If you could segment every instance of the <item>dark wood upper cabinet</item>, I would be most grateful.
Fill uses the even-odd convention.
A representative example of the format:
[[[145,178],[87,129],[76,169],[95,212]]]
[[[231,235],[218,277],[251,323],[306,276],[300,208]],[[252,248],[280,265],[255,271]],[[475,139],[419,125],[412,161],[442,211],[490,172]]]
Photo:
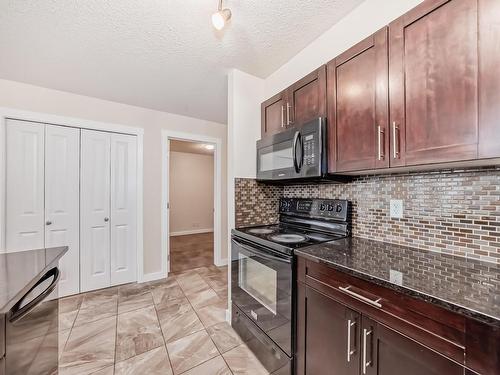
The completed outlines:
[[[391,166],[405,166],[477,159],[478,144],[478,29],[477,25],[478,17],[477,0],[429,0],[422,3],[389,25],[390,76],[389,83],[392,150],[391,155]]]
[[[321,67],[295,83],[282,92],[265,101],[261,105],[261,135],[263,138],[303,124],[316,118],[326,116],[326,66]]]
[[[327,85],[329,132],[329,173],[357,171],[389,167],[388,91],[388,56],[387,27],[367,38],[339,56],[327,65]]]
[[[295,126],[299,126],[316,118],[326,116],[326,65],[311,73],[294,84],[287,90],[289,101],[287,109],[289,113],[289,123]]]
[[[362,351],[361,360],[361,373],[368,375],[456,375],[463,375],[464,368],[448,359],[387,327],[372,320],[364,316],[362,317],[361,338]]]
[[[263,137],[278,133],[285,130],[285,116],[286,94],[287,93],[283,92],[278,94],[267,100],[261,104],[261,136]]]
[[[500,157],[500,143],[498,139],[500,132],[500,73],[499,69],[500,63],[500,1],[496,0],[479,0],[479,88],[479,148],[478,150],[479,158],[485,158]]]

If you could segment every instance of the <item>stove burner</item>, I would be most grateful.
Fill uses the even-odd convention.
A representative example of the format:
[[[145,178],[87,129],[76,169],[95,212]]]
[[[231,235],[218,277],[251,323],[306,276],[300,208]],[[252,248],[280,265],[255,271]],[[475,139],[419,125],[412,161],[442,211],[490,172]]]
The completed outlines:
[[[269,234],[274,232],[274,230],[267,228],[255,228],[253,229],[249,229],[248,231],[249,233],[258,234]]]
[[[316,241],[328,241],[333,239],[332,235],[323,234],[319,233],[308,233],[308,237]]]
[[[299,243],[307,241],[308,239],[306,236],[297,234],[280,234],[276,235],[270,236],[270,240],[283,243]]]

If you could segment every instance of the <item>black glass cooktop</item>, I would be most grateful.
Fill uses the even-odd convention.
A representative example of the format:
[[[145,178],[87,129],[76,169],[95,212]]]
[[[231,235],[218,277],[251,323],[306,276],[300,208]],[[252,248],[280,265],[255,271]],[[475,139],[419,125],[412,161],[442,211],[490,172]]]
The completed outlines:
[[[250,241],[257,242],[262,245],[271,247],[277,250],[283,251],[290,253],[295,249],[313,245],[330,241],[345,237],[344,235],[315,231],[299,227],[282,224],[270,225],[252,227],[240,228],[232,231],[237,236],[245,238]]]

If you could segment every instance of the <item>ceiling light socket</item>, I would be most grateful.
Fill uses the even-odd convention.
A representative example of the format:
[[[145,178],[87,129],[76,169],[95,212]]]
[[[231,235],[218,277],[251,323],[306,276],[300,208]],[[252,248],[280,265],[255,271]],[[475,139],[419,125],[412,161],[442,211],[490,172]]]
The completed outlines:
[[[218,30],[222,30],[226,24],[231,18],[232,14],[230,9],[227,8],[223,9],[222,6],[222,0],[220,0],[218,6],[218,11],[212,15],[212,23],[214,27]]]

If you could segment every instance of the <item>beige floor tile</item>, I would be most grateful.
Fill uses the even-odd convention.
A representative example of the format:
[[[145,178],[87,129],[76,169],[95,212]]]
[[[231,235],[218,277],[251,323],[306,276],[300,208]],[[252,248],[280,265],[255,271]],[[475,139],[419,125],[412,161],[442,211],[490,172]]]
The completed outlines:
[[[120,295],[118,301],[118,314],[120,314],[142,308],[148,307],[153,305],[153,299],[151,294],[148,290],[146,293],[138,294],[134,294],[126,296]]]
[[[59,330],[66,330],[72,328],[83,300],[83,295],[82,294],[74,296],[66,297],[59,300],[59,306],[58,304],[59,312]]]
[[[186,371],[212,358],[216,357],[219,353],[208,335],[204,330],[170,343],[167,343],[167,350],[169,354],[174,373],[176,375]]]
[[[224,360],[220,355],[204,363],[193,368],[182,374],[183,375],[232,375]]]
[[[164,338],[168,343],[204,329],[203,325],[189,303],[187,302],[175,304],[158,308],[157,312]]]
[[[90,375],[113,375],[114,373],[114,365],[107,367],[103,369],[93,373]]]
[[[115,375],[169,375],[173,374],[167,354],[165,346],[160,347],[149,351],[121,362],[118,362],[115,366]]]
[[[135,295],[139,295],[144,294],[150,291],[150,287],[148,283],[132,283],[128,284],[122,285],[118,287],[118,291],[119,297],[127,297]]]
[[[182,289],[185,294],[192,294],[205,289],[210,288],[208,284],[199,274],[195,273],[187,273],[189,274],[184,274],[177,277],[177,281],[179,285]]]
[[[152,290],[153,299],[156,306],[167,305],[174,301],[185,298],[181,288],[177,285],[174,285],[170,287],[159,288]]]
[[[62,354],[70,334],[71,331],[72,330],[68,329],[63,331],[60,330],[58,333],[58,348],[59,358],[60,358]]]
[[[201,321],[205,327],[208,327],[220,323],[225,322],[227,304],[221,300],[220,302],[199,308],[196,308],[196,312]]]
[[[224,359],[230,368],[234,375],[246,375],[250,374],[255,375],[268,375],[268,372],[259,361],[246,345],[243,344],[223,354]]]
[[[75,321],[74,326],[81,326],[94,321],[114,316],[117,314],[118,296],[118,289],[114,288],[111,288],[85,294],[79,311]]]
[[[227,322],[223,322],[225,323],[220,323],[207,328],[208,333],[221,353],[224,353],[242,344],[243,342],[239,336]]]
[[[211,288],[207,287],[206,289],[198,291],[191,292],[185,292],[185,294],[188,299],[193,306],[194,307],[199,308],[213,304],[218,303],[222,301],[220,297]]]
[[[67,343],[60,360],[59,375],[78,375],[89,374],[105,368],[113,364],[114,360],[116,329],[116,316],[89,323],[82,327],[76,327],[72,329]]]
[[[116,361],[118,362],[140,354],[163,345],[164,343],[156,313],[154,306],[145,308],[118,315],[116,352]]]
[[[167,288],[175,286],[178,286],[175,276],[173,276],[169,275],[168,278],[152,281],[147,283],[149,286],[151,291],[155,290],[156,289]]]

